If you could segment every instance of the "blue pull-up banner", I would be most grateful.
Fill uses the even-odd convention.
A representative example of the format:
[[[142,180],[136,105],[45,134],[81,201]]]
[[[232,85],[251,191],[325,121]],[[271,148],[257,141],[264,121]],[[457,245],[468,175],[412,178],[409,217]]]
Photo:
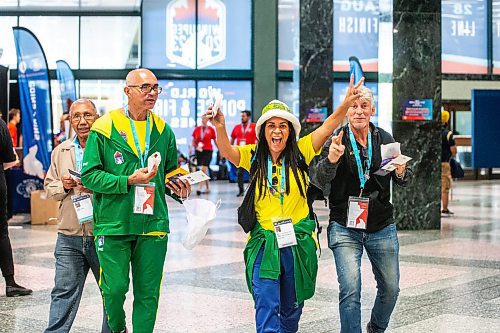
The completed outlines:
[[[73,73],[70,67],[65,60],[61,60],[56,61],[57,67],[57,72],[56,70],[57,78],[59,83],[63,113],[68,113],[70,107],[73,102],[77,99],[76,94],[75,82]]]
[[[18,61],[18,79],[20,98],[22,121],[23,145],[23,162],[25,174],[26,173],[43,179],[50,165],[50,160],[52,148],[52,113],[51,104],[50,83],[48,73],[48,67],[45,55],[39,42],[32,32],[25,28],[19,27],[14,27],[13,29]]]

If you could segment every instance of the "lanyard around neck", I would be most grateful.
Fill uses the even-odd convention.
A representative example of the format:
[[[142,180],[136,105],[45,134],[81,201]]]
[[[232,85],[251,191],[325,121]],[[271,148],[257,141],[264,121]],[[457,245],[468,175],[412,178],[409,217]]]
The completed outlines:
[[[247,125],[245,126],[247,127],[243,127],[243,124],[241,124],[242,137],[244,137],[249,129],[251,122],[252,121],[248,121]]]
[[[205,129],[202,125],[200,128],[200,134],[201,142],[205,141],[204,140],[204,139],[206,132],[208,129],[206,126]]]
[[[83,165],[83,149],[80,144],[77,136],[75,134],[74,143],[75,153],[75,157],[76,171],[80,173],[82,169]]]
[[[349,127],[349,135],[350,141],[353,151],[357,165],[358,175],[360,182],[361,192],[364,188],[365,184],[369,178],[369,174],[371,165],[372,155],[372,140],[370,131],[368,131],[367,139],[368,151],[368,156],[366,164],[367,167],[365,171],[361,162],[360,153],[351,127]]]
[[[133,120],[130,118],[128,109],[128,105],[124,106],[125,113],[127,117],[129,120],[135,144],[141,165],[142,169],[143,168],[145,167],[148,156],[150,143],[150,116],[149,112],[147,113],[146,126],[146,130],[145,149],[143,153],[141,153],[141,150],[137,133],[135,125]]]
[[[281,178],[279,194],[280,192],[280,203],[282,207],[283,205],[284,200],[284,196],[286,189],[285,166],[285,159],[283,156],[282,161]],[[271,192],[272,194],[274,190],[272,182],[272,163],[271,158],[272,157],[268,156],[268,185]]]

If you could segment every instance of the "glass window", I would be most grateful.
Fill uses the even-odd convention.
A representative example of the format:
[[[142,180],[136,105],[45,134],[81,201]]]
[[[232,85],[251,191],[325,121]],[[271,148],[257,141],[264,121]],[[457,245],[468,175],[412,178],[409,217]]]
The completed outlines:
[[[333,87],[333,106],[334,110],[341,104],[345,97],[347,90],[349,86],[349,82],[334,82]],[[374,82],[365,82],[365,86],[372,90],[374,96],[375,106],[375,111],[376,109],[375,115],[371,117],[371,122],[378,126],[378,113],[379,115],[378,106],[378,83]]]
[[[11,7],[17,7],[18,5],[18,0],[2,0],[0,3],[0,9],[10,10],[14,9]],[[3,8],[4,7],[6,8]]]
[[[299,117],[299,90],[298,83],[281,81],[278,84],[278,99],[283,102],[290,107],[292,111],[295,116]]]
[[[493,28],[493,74],[500,74],[500,0],[493,0],[492,6]]]
[[[69,64],[72,69],[78,68],[78,52],[79,48],[78,41],[78,17],[67,16],[20,16],[19,25],[27,28],[33,32],[38,39],[46,55],[49,68],[56,69],[56,60],[64,60]]]
[[[300,7],[299,0],[278,0],[278,70],[293,70],[294,66],[298,66],[299,56]]]
[[[139,11],[141,4],[142,0],[102,0],[98,1],[94,0],[79,0],[80,3],[76,6],[79,6],[81,10],[88,11],[92,10],[121,11]]]
[[[80,0],[62,0],[50,1],[28,0],[19,0],[19,6],[23,9],[38,10],[36,9],[43,10],[47,10],[54,9],[63,10],[67,7],[74,7],[72,8],[78,7]]]
[[[464,73],[487,74],[487,39],[486,0],[442,0],[442,73]]]
[[[353,56],[357,57],[360,61],[364,72],[378,72],[378,44],[379,22],[379,0],[334,0],[333,39],[333,45],[334,71],[349,71],[349,58]]]
[[[455,134],[462,135],[471,135],[472,123],[472,113],[469,111],[457,111],[459,112],[454,112],[455,118]]]
[[[193,129],[196,124],[195,120],[196,116],[196,88],[195,81],[187,80],[160,80],[159,83],[163,88],[163,92],[159,96],[154,109],[154,112],[167,122],[174,132],[176,137],[177,147],[185,156],[189,156],[189,146],[191,142]]]
[[[102,115],[112,110],[122,107],[127,102],[126,97],[123,91],[125,84],[125,80],[80,80],[80,97],[89,99],[94,102],[99,113]]]
[[[66,11],[90,11],[94,10],[105,11],[139,11],[141,1],[137,0],[52,0],[48,1],[32,0],[19,0],[19,3],[22,10],[37,11],[49,10]],[[2,0],[1,2],[13,3],[17,6],[17,0]],[[3,3],[0,6],[5,6]]]
[[[12,27],[17,26],[17,17],[2,16],[0,19],[0,36],[2,36],[0,39],[0,65],[8,66],[13,68],[17,68],[17,59],[15,46],[14,41],[14,37]]]
[[[84,17],[81,17],[80,69],[116,69],[135,68],[140,64],[139,57],[140,17],[136,16],[96,17]]]
[[[52,80],[50,81],[51,87],[52,109],[53,132],[54,133],[59,133],[61,128],[60,123],[60,118],[63,113],[61,98],[60,88],[59,83],[57,80]]]
[[[171,0],[167,1],[151,0],[143,3],[143,66],[151,68],[201,69],[250,69],[251,39],[251,1],[205,0]],[[198,4],[198,16],[196,19],[196,4]]]

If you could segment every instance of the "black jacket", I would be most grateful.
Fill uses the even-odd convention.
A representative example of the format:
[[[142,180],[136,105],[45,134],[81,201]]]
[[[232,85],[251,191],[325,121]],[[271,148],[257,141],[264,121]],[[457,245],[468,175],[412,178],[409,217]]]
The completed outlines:
[[[7,124],[0,118],[0,172],[4,173],[3,172],[3,163],[12,162],[16,161],[16,156],[13,149],[13,145],[11,137],[9,133]]]
[[[329,148],[331,144],[331,138],[329,138],[323,147],[322,153],[314,158],[310,165],[309,172],[312,183],[322,189],[329,199],[330,217],[330,222],[336,222],[346,227],[349,196],[360,196],[360,184],[356,162],[350,142],[348,125],[341,128],[344,132],[342,142],[345,147],[344,153],[336,164],[332,164],[328,159]],[[392,178],[398,186],[405,186],[412,176],[412,170],[407,168],[403,179],[396,178],[394,171],[385,175],[374,175],[380,169],[381,161],[381,145],[394,142],[393,136],[370,123],[372,139],[372,162],[370,170],[370,177],[366,183],[363,192],[363,197],[370,197],[367,225],[367,232],[377,232],[393,222],[393,207],[390,201],[390,182]],[[361,156],[363,165],[365,165],[361,145],[357,143]],[[338,135],[339,129],[333,134]]]

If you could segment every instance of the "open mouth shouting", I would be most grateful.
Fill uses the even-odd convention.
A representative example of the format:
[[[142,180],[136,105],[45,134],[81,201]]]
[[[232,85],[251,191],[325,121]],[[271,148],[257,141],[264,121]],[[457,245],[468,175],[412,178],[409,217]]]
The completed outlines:
[[[281,143],[283,139],[280,137],[273,137],[271,140],[273,145],[277,145],[281,144]]]
[[[285,148],[285,144],[286,142],[283,137],[284,136],[272,136],[270,142],[270,150],[276,152],[280,152]]]
[[[278,117],[273,117],[266,122],[266,131],[265,135],[270,151],[276,153],[281,153],[285,149],[287,140],[289,135],[288,121]]]

